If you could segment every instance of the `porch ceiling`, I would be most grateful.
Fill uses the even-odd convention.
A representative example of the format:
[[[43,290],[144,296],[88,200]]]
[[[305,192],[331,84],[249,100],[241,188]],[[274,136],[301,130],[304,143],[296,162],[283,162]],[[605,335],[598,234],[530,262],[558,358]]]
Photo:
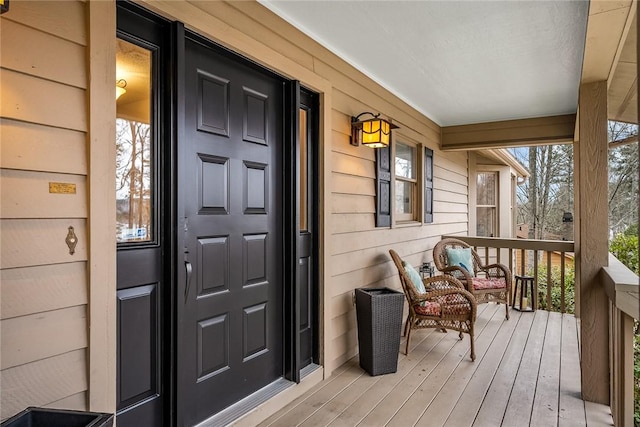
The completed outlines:
[[[522,1],[318,1],[258,0],[264,5],[391,91],[440,125],[445,126],[576,113],[589,3],[585,1]]]

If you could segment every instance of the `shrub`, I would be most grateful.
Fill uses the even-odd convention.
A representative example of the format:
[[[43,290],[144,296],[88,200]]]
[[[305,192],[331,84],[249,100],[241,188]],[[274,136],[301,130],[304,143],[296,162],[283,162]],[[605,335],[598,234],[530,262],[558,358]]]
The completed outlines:
[[[538,308],[544,310],[561,312],[561,303],[562,299],[561,286],[561,269],[558,265],[551,268],[551,307],[547,307],[547,269],[545,264],[538,266]],[[572,266],[565,266],[565,312],[573,314],[575,310],[575,273]]]

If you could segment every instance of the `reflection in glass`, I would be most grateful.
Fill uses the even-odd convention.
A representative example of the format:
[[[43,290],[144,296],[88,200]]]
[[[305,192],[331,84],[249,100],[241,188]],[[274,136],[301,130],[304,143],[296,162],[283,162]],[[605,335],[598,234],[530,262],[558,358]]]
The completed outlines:
[[[476,235],[484,237],[495,237],[496,235],[495,231],[496,219],[496,207],[477,207],[477,228]]]
[[[495,172],[483,172],[477,174],[477,205],[495,205],[496,195],[496,181],[497,177]]]
[[[414,157],[414,148],[400,143],[396,143],[395,168],[395,172],[396,176],[408,178],[415,178]]]
[[[308,204],[308,187],[308,178],[308,143],[307,136],[308,128],[307,117],[308,113],[307,110],[301,108],[299,111],[299,157],[299,204],[299,210],[300,231],[304,231],[308,230],[308,214],[307,210]]]
[[[395,185],[395,212],[402,214],[411,214],[413,211],[412,201],[413,183],[404,181],[396,180]]]
[[[152,132],[150,116],[151,102],[151,52],[126,41],[117,40],[116,63],[116,79],[126,81],[126,92],[116,99],[116,209],[117,243],[136,242],[153,241],[153,200],[152,187],[154,174],[153,167]]]

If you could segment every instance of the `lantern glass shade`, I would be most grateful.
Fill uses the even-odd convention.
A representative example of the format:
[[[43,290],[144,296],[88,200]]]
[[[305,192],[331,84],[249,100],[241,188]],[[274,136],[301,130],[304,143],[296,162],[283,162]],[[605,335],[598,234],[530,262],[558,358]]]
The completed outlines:
[[[353,145],[358,145],[362,144],[372,148],[382,148],[387,147],[390,143],[390,130],[396,127],[385,120],[377,118],[367,120],[353,123],[352,138]]]

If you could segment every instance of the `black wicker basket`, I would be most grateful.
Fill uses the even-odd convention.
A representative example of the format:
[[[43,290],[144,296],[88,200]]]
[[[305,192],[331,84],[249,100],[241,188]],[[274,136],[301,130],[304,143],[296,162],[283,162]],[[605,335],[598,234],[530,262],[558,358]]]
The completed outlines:
[[[360,288],[355,290],[359,349],[360,366],[372,376],[396,372],[401,332],[404,297],[403,293],[387,288]]]
[[[111,427],[113,424],[114,416],[111,414],[68,410],[30,407],[1,423],[1,427]]]

